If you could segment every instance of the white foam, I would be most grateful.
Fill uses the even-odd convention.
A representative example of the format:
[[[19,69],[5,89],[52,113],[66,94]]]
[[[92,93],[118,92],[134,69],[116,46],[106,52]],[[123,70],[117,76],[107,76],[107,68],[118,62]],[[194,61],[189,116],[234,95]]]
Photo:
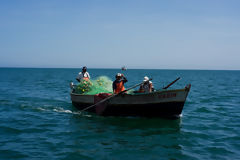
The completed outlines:
[[[81,115],[81,114],[80,110],[79,112],[73,112],[71,113],[77,115]]]
[[[62,108],[58,108],[56,109],[57,108],[53,109],[53,111],[63,113],[72,113],[72,111],[70,110],[66,110]]]
[[[92,117],[92,115],[83,115],[86,117]]]
[[[46,109],[41,107],[36,108],[41,111],[46,111]]]
[[[60,107],[61,108],[57,108],[53,109],[53,111],[61,113],[67,113],[72,114],[76,114],[80,115],[82,113],[80,112],[74,112],[70,110],[66,110]]]
[[[66,110],[63,112],[68,113],[74,113],[70,110]]]
[[[86,117],[92,117],[92,115],[82,114],[82,112],[80,111],[73,111],[66,109],[65,109],[61,107],[56,107],[51,110],[41,107],[36,108],[41,111],[52,111],[60,113],[65,113],[69,114],[80,115]]]

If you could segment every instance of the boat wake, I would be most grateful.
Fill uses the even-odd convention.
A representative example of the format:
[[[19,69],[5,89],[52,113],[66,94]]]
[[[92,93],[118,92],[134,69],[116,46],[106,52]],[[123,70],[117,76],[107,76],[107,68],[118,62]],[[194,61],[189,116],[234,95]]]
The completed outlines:
[[[60,107],[58,108],[53,109],[54,112],[66,113],[75,114],[81,114],[79,112],[75,112],[70,110],[66,110],[63,108]]]
[[[41,111],[46,111],[51,112],[51,111],[59,113],[64,113],[69,114],[80,115],[86,117],[92,117],[92,115],[85,114],[81,114],[83,113],[79,111],[73,111],[66,109],[65,109],[61,107],[55,107],[51,109],[48,109],[41,107],[36,108]]]

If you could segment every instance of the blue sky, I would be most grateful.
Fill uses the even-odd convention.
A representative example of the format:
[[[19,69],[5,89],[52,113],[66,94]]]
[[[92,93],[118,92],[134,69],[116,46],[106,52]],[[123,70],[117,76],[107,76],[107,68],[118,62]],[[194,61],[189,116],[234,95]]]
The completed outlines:
[[[119,0],[121,1],[113,0],[42,0],[38,1],[30,0],[0,0],[0,67],[81,67],[85,64],[89,68],[119,68],[123,66],[130,68],[184,69],[235,69],[240,70],[240,0]]]

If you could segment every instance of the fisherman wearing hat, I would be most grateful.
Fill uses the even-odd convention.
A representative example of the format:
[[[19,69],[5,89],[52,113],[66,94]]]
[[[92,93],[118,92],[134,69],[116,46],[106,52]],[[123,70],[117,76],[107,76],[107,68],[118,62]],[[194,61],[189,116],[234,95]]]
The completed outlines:
[[[114,81],[112,87],[113,85],[113,90],[114,94],[118,94],[120,92],[125,90],[124,83],[126,83],[128,81],[124,75],[120,73],[119,72],[116,76],[116,80]]]
[[[153,84],[150,80],[149,82],[149,78],[146,76],[145,75],[143,82],[146,82],[144,83],[140,86],[139,92],[143,92],[148,93],[153,91],[154,89]]]
[[[76,79],[79,83],[82,79],[86,80],[89,80],[90,78],[90,76],[88,72],[87,73],[87,68],[85,65],[82,69],[82,72],[78,72],[80,73],[78,75]]]

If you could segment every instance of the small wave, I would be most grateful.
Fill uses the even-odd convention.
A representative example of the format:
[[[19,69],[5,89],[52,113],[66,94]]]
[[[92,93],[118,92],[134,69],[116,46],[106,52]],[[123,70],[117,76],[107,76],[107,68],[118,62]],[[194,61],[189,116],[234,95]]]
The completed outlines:
[[[80,111],[72,111],[68,109],[65,109],[61,107],[52,107],[52,109],[41,107],[40,107],[35,108],[39,111],[45,111],[49,112],[53,111],[59,113],[63,113],[76,115],[80,115],[84,117],[92,117],[92,115],[86,114],[84,112],[84,114]]]
[[[204,107],[200,107],[196,109],[196,112],[201,113],[212,113],[212,112],[209,107],[202,106]]]
[[[78,111],[73,111],[69,110],[59,107],[58,108],[54,108],[53,110],[54,112],[65,113],[77,115],[80,115],[86,117],[92,117],[92,115],[82,114],[82,112]]]
[[[92,117],[92,115],[83,115],[86,117]]]
[[[54,108],[53,111],[63,113],[72,113],[70,114],[74,113],[70,110],[66,110],[62,108]]]
[[[37,110],[44,111],[48,110],[47,109],[40,107],[38,107]]]
[[[0,126],[2,132],[4,132],[10,134],[10,133],[14,134],[18,134],[22,132],[20,129],[10,127],[6,126]]]
[[[0,153],[1,157],[2,160],[2,158],[5,159],[21,159],[26,158],[29,156],[27,155],[26,155],[18,151],[7,149],[9,150],[6,150],[0,149],[1,155]]]

